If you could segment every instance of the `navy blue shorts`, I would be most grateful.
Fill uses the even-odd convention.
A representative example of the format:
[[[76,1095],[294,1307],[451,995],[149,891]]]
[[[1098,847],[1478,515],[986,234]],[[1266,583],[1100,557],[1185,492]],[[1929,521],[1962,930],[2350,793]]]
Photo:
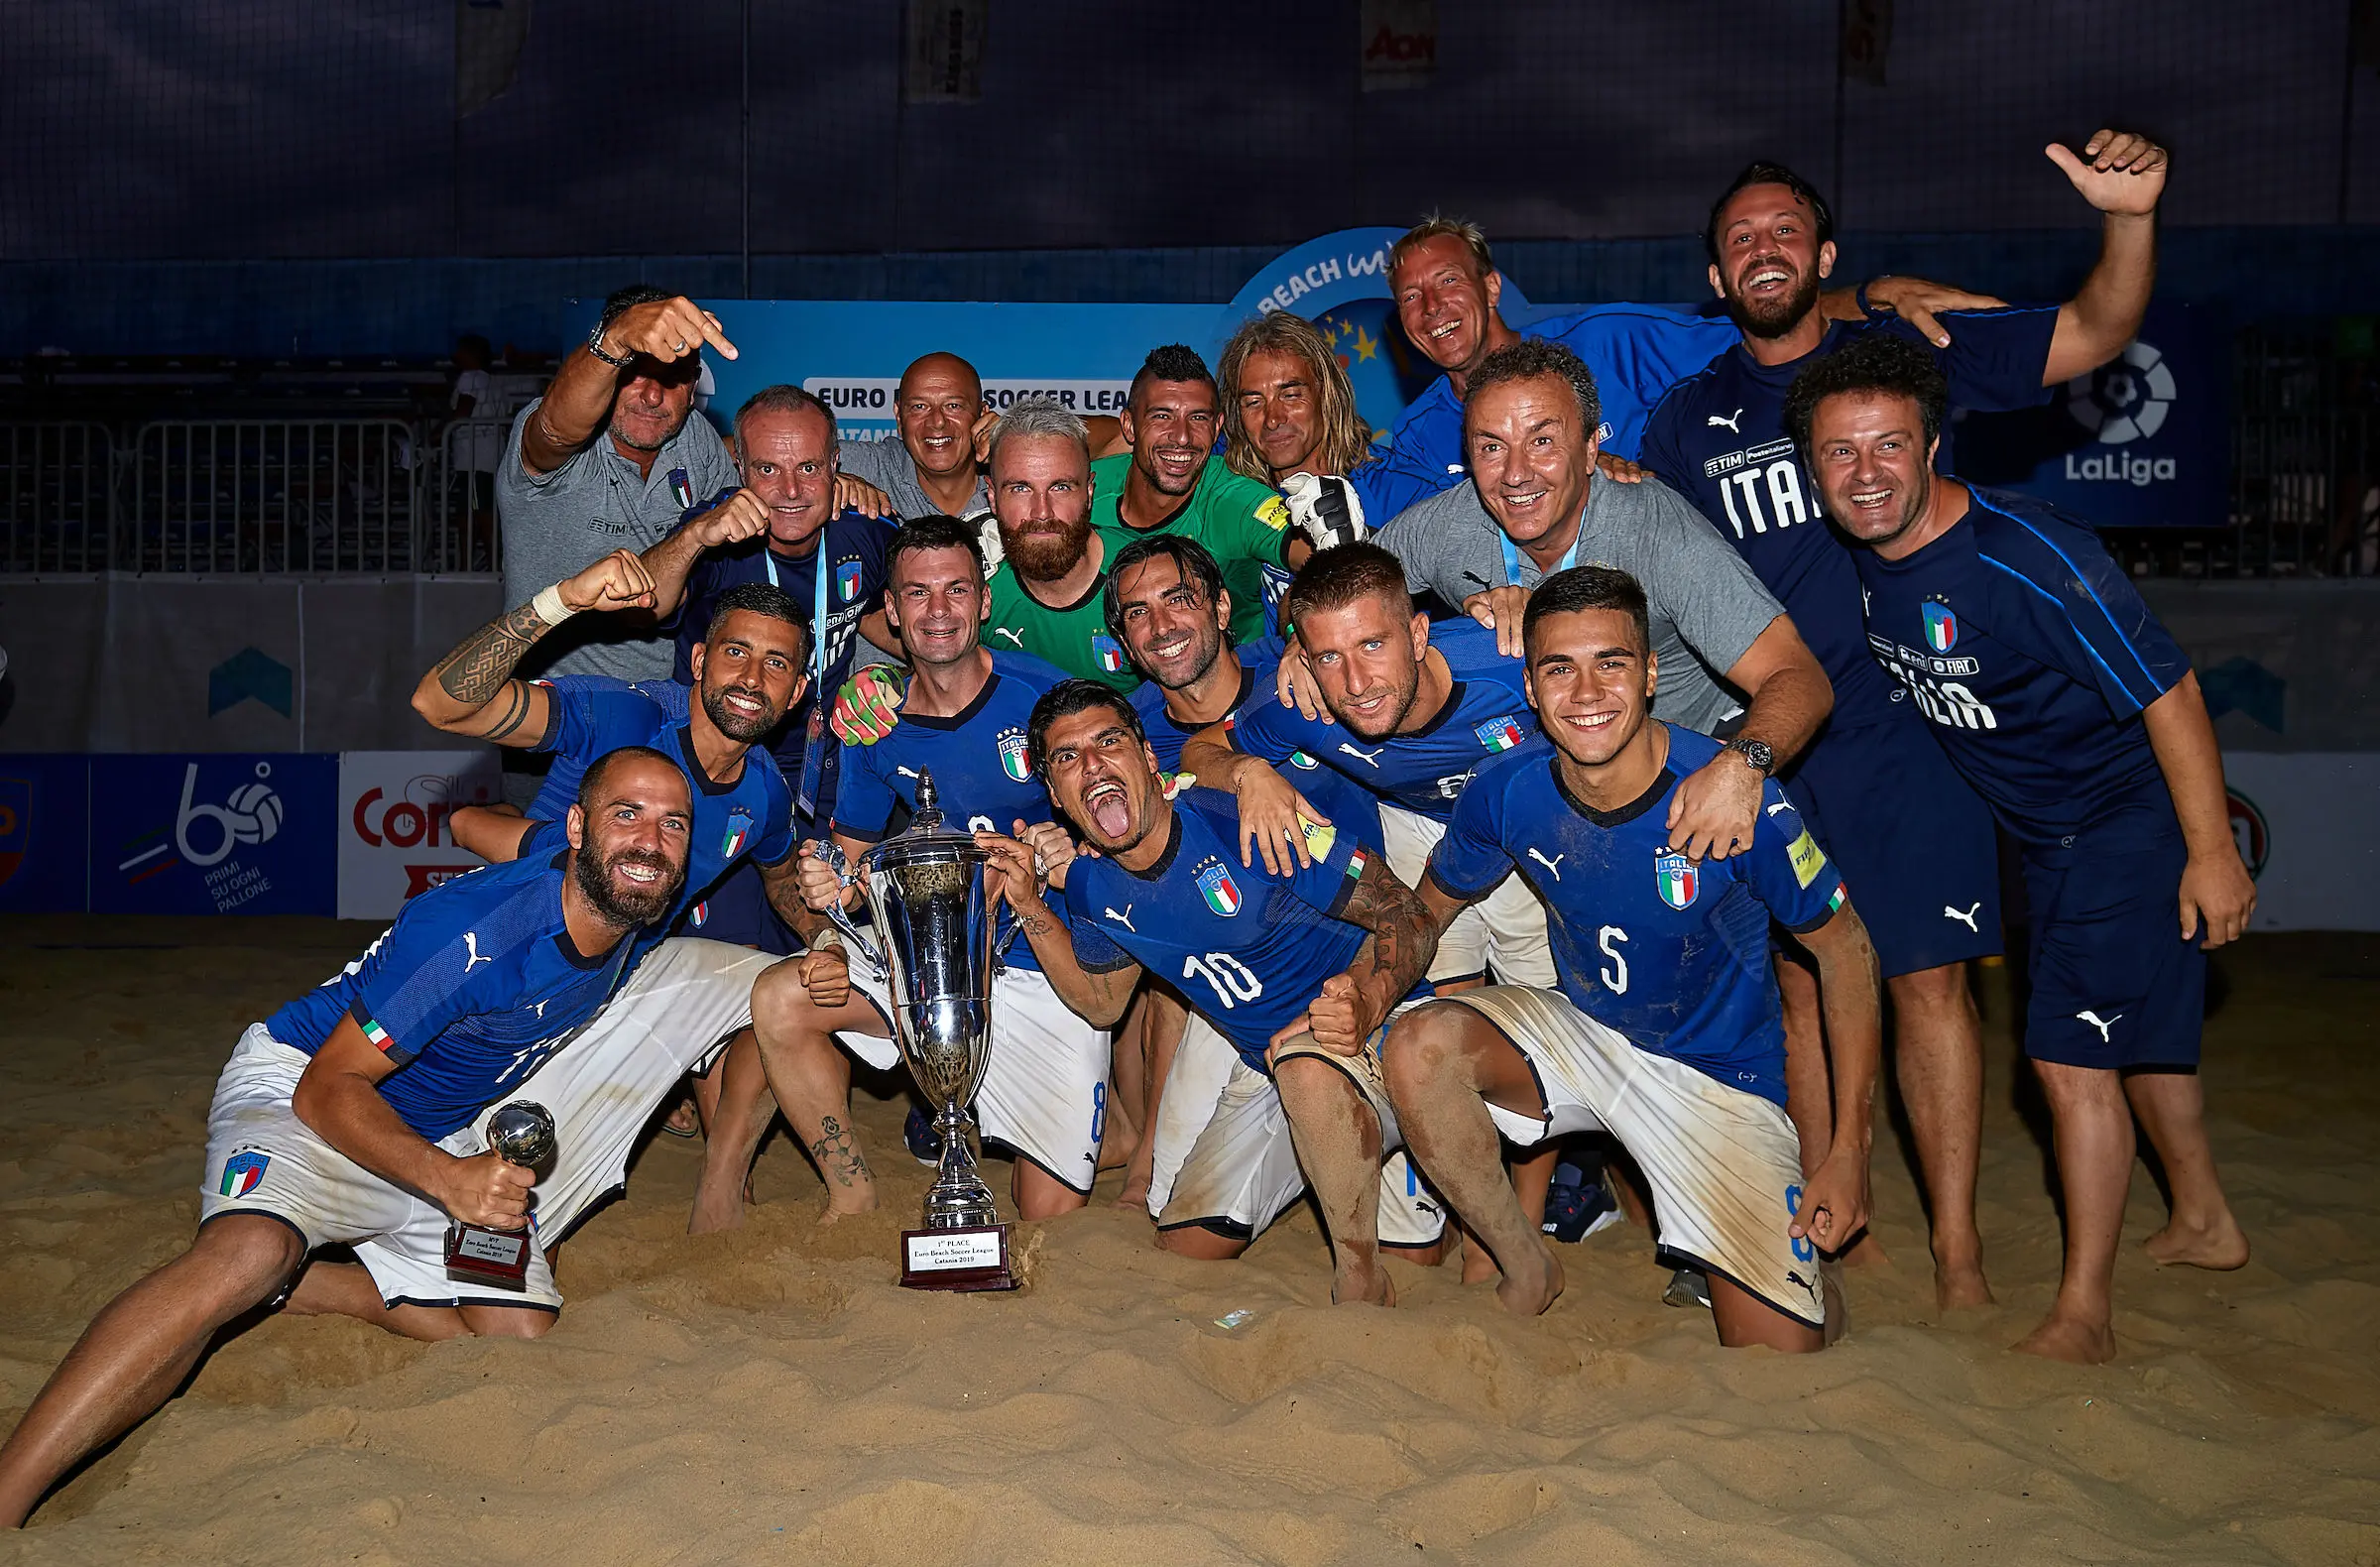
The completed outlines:
[[[1821,845],[1835,861],[1878,954],[1881,974],[1887,978],[2002,952],[1996,832],[1988,811],[1914,715],[1906,720],[1824,734],[1789,776],[1789,788]]]
[[[740,864],[685,914],[673,933],[755,948],[775,955],[788,955],[801,947],[769,904],[757,864],[748,859]]]
[[[2200,1060],[2206,964],[2198,936],[2186,941],[2180,935],[2177,892],[2188,854],[2177,829],[2167,838],[2120,846],[2027,847],[2023,857],[2032,952],[2025,1051],[2037,1060],[2090,1068],[2195,1068]]]

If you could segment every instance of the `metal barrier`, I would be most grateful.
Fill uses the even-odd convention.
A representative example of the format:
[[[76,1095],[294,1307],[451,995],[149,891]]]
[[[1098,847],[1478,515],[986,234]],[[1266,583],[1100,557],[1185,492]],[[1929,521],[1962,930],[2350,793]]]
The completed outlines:
[[[114,445],[106,425],[85,422],[0,422],[0,573],[96,572],[110,565],[115,493]]]
[[[2380,575],[2380,366],[2370,356],[2342,353],[2335,333],[2242,332],[2236,348],[2232,485],[2233,537],[2215,543],[2205,564],[2211,574],[2344,576]]]
[[[509,418],[459,420],[447,424],[439,435],[435,463],[423,473],[425,504],[417,569],[434,572],[492,572],[500,569],[501,559],[494,495],[494,475],[502,461],[512,422]]]
[[[132,506],[117,569],[247,574],[403,571],[415,569],[419,499],[414,430],[395,420],[237,421],[156,422],[141,428],[135,444],[130,487]]]

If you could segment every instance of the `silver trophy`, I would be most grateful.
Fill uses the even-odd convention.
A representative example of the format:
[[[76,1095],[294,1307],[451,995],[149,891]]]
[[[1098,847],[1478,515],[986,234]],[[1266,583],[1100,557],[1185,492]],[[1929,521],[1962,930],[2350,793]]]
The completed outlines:
[[[446,1271],[451,1281],[475,1282],[514,1291],[525,1290],[530,1252],[531,1230],[502,1231],[454,1220],[449,1226],[445,1249]],[[547,1163],[556,1149],[556,1125],[550,1112],[535,1102],[521,1100],[508,1103],[492,1113],[487,1130],[488,1146],[507,1162],[527,1169]]]
[[[1008,1226],[1000,1222],[993,1192],[979,1174],[963,1115],[982,1085],[991,1049],[991,989],[1005,945],[984,873],[989,857],[968,831],[946,828],[931,771],[922,771],[911,825],[861,853],[857,870],[831,841],[820,843],[820,856],[847,886],[857,880],[867,898],[882,942],[873,942],[851,923],[838,904],[827,910],[848,948],[887,984],[894,1038],[916,1084],[935,1108],[942,1151],[936,1176],[924,1199],[922,1231],[903,1232],[903,1285],[979,1290],[1014,1287],[1008,1264]]]

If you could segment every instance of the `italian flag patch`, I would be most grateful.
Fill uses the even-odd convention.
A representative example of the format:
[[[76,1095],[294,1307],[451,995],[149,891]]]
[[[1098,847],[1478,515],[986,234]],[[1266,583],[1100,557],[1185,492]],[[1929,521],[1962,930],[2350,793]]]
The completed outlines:
[[[1348,863],[1347,876],[1352,881],[1360,880],[1368,861],[1366,853],[1360,849],[1351,852]]]
[[[366,1019],[361,1022],[362,1031],[369,1042],[376,1048],[385,1052],[390,1046],[391,1040],[387,1031],[376,1020]]]
[[[1839,911],[1844,904],[1845,898],[1845,889],[1839,883],[1837,889],[1833,892],[1828,901],[1827,906],[1830,912]]]

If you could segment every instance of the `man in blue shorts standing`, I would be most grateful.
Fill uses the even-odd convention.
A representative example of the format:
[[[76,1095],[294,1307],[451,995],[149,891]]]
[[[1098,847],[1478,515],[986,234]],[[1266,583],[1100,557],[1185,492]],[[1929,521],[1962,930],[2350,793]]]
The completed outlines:
[[[1873,950],[1839,877],[1774,780],[1763,782],[1762,829],[1748,848],[1721,861],[1677,850],[1664,813],[1680,783],[1721,750],[1717,741],[1648,717],[1658,677],[1641,587],[1614,568],[1585,565],[1552,574],[1531,597],[1523,623],[1531,702],[1551,748],[1538,743],[1488,762],[1463,792],[1421,892],[1442,929],[1472,900],[1516,873],[1548,904],[1558,987],[1489,986],[1415,1010],[1394,1027],[1384,1056],[1392,1101],[1423,1170],[1497,1260],[1502,1303],[1520,1313],[1543,1312],[1563,1288],[1562,1269],[1500,1176],[1498,1135],[1524,1146],[1581,1131],[1608,1131],[1651,1184],[1662,1251],[1705,1269],[1722,1344],[1819,1350],[1831,1320],[1818,1256],[1847,1246],[1867,1220],[1869,1120],[1880,1033]],[[1795,1127],[1785,1112],[1783,1021],[1767,952],[1771,919],[1793,932],[1821,964],[1838,1055],[1838,1136],[1827,1159],[1805,1177]]]
[[[1393,1304],[1393,1290],[1378,1258],[1383,1240],[1433,1239],[1441,1222],[1432,1201],[1408,1202],[1402,1180],[1383,1180],[1382,1155],[1399,1142],[1379,1071],[1379,1032],[1391,1011],[1414,996],[1430,955],[1427,911],[1376,856],[1331,826],[1306,828],[1307,858],[1278,873],[1237,863],[1237,808],[1227,795],[1191,786],[1169,800],[1137,718],[1125,698],[1095,682],[1069,679],[1035,704],[1028,735],[1052,801],[1100,854],[1076,858],[1062,828],[1017,826],[1022,842],[981,837],[1004,865],[1006,893],[1057,993],[1091,1018],[1119,1016],[1144,970],[1173,984],[1237,1051],[1228,1082],[1159,1124],[1157,1158],[1166,1190],[1150,1199],[1162,1247],[1188,1257],[1234,1258],[1310,1184],[1321,1208],[1334,1260],[1333,1302]],[[1037,851],[1064,894],[1062,919],[1039,898],[1032,862]]]
[[[2142,138],[2100,130],[2077,156],[2060,145],[2049,154],[2105,219],[2100,261],[2074,299],[2062,304],[1945,311],[1946,337],[1928,337],[1904,319],[1830,320],[1820,303],[1821,283],[1834,268],[1833,216],[1818,190],[1772,163],[1748,166],[1714,206],[1706,231],[1711,280],[1740,340],[1670,391],[1654,412],[1640,455],[1647,466],[1694,502],[1790,613],[1836,689],[1829,725],[1786,776],[1818,835],[1857,889],[1874,933],[1895,1016],[1896,1074],[1909,1111],[1932,1215],[1938,1300],[1945,1308],[1989,1302],[1973,1209],[1981,1113],[1981,1028],[1967,988],[1966,961],[2000,951],[1997,852],[1987,810],[1929,740],[1902,692],[1868,657],[1849,545],[1827,525],[1781,412],[1791,379],[1811,359],[1879,333],[1927,346],[1948,378],[1954,404],[1985,412],[2033,406],[2048,388],[2107,361],[2136,331],[2153,286],[2155,209],[2165,177],[2165,153]],[[1808,1149],[1825,1148],[1824,1053],[1809,1051],[1792,1099]],[[1791,962],[1780,972],[1789,1018],[1815,1029],[1817,1002],[1807,970]]]
[[[1870,649],[1909,692],[1935,740],[2021,847],[2031,927],[2031,984],[2024,1042],[2051,1106],[2068,1234],[2064,1273],[2050,1316],[2018,1348],[2094,1364],[2113,1358],[2110,1285],[2135,1147],[2133,1116],[2145,1127],[2169,1177],[2173,1214],[2147,1246],[2158,1262],[2228,1269],[2245,1264],[2249,1246],[2224,1200],[2203,1127],[2200,1059],[2206,948],[2238,937],[2256,899],[2229,827],[2219,749],[2189,662],[2087,527],[2029,497],[1969,487],[1933,471],[1949,396],[1943,374],[1923,347],[1880,336],[1813,361],[1796,380],[1785,403],[1786,427],[1806,457],[1829,515],[1856,541]]]

